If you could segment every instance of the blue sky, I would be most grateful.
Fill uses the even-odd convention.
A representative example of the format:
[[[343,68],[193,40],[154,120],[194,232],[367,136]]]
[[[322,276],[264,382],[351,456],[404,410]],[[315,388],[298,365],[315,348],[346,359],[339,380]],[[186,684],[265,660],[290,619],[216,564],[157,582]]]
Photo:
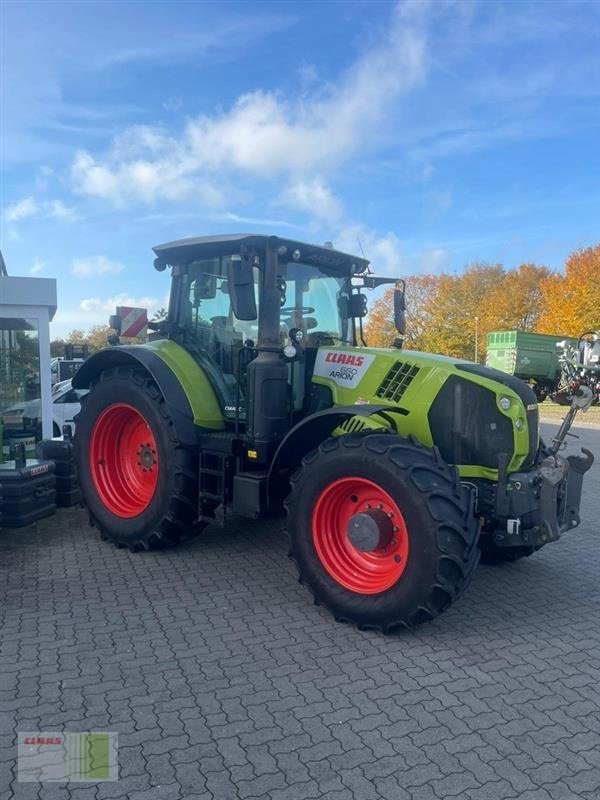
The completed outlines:
[[[22,2],[5,1],[0,5],[2,125],[1,245],[10,273],[57,277],[60,305],[53,334],[104,322],[116,303],[163,306],[169,277],[153,271],[151,245],[187,236],[230,231],[280,232],[358,252],[359,242],[379,273],[459,271],[472,260],[502,262],[509,268],[530,260],[559,269],[570,251],[600,241],[600,4],[592,2],[353,2],[310,3]]]

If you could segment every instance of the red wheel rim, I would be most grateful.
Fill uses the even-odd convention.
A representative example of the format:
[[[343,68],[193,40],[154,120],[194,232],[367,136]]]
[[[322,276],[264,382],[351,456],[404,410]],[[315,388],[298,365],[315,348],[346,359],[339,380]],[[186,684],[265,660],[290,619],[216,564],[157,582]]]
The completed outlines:
[[[131,518],[140,515],[149,505],[155,493],[159,470],[157,447],[154,435],[148,423],[142,414],[130,405],[118,403],[106,408],[95,422],[90,439],[89,460],[92,480],[100,498],[107,509],[118,517]]]
[[[393,586],[402,575],[406,567],[409,553],[409,539],[405,520],[397,504],[388,493],[375,483],[359,477],[345,477],[330,483],[321,493],[315,505],[312,516],[312,533],[315,549],[324,568],[335,581],[351,591],[366,595],[381,593]],[[379,538],[372,550],[358,549],[349,537],[349,526],[362,519],[366,519],[371,530],[375,531]]]

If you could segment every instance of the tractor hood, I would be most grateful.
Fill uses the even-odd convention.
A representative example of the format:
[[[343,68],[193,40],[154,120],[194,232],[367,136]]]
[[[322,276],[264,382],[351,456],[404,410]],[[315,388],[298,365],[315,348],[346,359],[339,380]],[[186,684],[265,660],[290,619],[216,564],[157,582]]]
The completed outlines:
[[[437,445],[446,461],[458,465],[463,476],[495,478],[497,475],[499,453],[509,455],[509,470],[525,468],[535,460],[539,445],[538,405],[534,394],[527,384],[512,376],[468,361],[414,351],[371,348],[323,347],[318,350],[312,379],[315,383],[329,388],[334,406],[371,403],[388,405],[401,412],[394,415],[399,433],[414,434],[424,445]]]

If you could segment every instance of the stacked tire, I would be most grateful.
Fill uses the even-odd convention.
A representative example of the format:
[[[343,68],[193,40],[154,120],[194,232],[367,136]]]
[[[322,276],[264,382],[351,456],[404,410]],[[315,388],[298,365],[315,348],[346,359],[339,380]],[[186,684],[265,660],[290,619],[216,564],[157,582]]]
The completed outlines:
[[[74,453],[73,443],[69,440],[46,440],[40,443],[40,458],[55,461],[56,491],[56,507],[69,507],[81,503],[82,499]]]

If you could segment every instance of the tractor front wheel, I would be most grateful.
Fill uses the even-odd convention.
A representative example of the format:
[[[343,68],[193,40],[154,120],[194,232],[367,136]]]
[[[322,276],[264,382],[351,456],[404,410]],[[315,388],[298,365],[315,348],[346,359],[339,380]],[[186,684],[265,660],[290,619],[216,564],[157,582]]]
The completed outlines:
[[[92,523],[98,527],[103,537],[133,550],[152,549],[176,544],[196,533],[197,464],[194,453],[178,441],[164,398],[151,378],[142,371],[119,368],[103,372],[84,400],[77,421],[75,441],[75,454],[83,497],[89,510]]]
[[[291,480],[292,490],[286,502],[288,536],[291,544],[290,555],[297,564],[300,580],[309,586],[316,602],[327,607],[338,620],[386,632],[430,620],[449,606],[468,585],[479,558],[478,538],[479,524],[473,513],[471,493],[460,484],[456,469],[444,463],[437,450],[428,449],[415,440],[383,434],[363,436],[347,435],[326,440],[318,449],[307,456]]]

